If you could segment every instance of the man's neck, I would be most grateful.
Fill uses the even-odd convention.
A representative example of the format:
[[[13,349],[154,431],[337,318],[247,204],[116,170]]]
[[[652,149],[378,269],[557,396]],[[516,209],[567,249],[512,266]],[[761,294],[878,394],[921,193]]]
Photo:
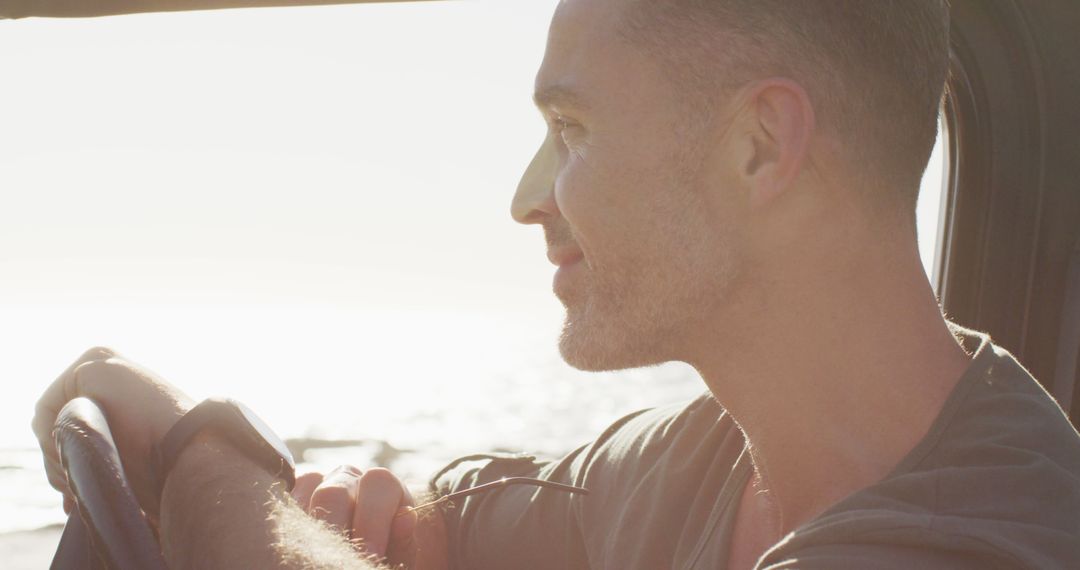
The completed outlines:
[[[769,285],[741,293],[734,314],[703,335],[715,348],[693,361],[716,398],[742,428],[748,440],[761,488],[775,506],[779,520],[772,522],[783,534],[806,522],[842,498],[885,477],[924,436],[970,360],[948,330],[914,250],[880,245],[865,253],[812,256],[802,253],[783,267],[783,276],[763,268],[753,281]]]

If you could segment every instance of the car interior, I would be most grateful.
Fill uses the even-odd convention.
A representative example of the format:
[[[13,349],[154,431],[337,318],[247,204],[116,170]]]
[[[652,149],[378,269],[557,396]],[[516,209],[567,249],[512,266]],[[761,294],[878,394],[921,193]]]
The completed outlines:
[[[952,321],[988,333],[1041,380],[1076,426],[1080,413],[1080,221],[1080,104],[1080,33],[1080,5],[1070,0],[952,0],[952,66],[943,112],[946,166],[933,279],[944,312]],[[86,567],[90,549],[108,552],[109,568],[166,568],[130,492],[124,493],[108,483],[123,475],[114,449],[92,442],[90,452],[70,452],[75,470],[84,470],[89,482],[79,489],[89,525],[83,527],[76,516],[71,518],[53,568]],[[0,18],[89,18],[149,12],[361,3],[356,0],[0,0]],[[91,406],[71,408],[67,421],[74,433],[88,429],[109,435],[102,416]]]

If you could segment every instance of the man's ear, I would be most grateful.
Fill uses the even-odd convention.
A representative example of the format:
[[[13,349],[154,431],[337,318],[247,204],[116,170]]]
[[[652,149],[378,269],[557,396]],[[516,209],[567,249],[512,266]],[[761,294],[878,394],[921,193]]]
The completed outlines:
[[[789,189],[793,181],[806,164],[809,146],[815,129],[815,114],[808,95],[801,85],[789,79],[773,78],[755,83],[746,94],[746,102],[743,108],[745,133],[748,138],[748,149],[740,174],[747,182],[751,207],[769,202]]]

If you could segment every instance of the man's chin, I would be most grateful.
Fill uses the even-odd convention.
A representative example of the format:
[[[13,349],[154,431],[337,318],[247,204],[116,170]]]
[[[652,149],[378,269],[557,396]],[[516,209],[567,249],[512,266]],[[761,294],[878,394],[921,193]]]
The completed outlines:
[[[568,320],[564,327],[559,343],[560,354],[566,363],[579,370],[591,372],[600,372],[621,370],[659,364],[656,360],[648,358],[651,354],[647,351],[635,350],[631,348],[619,332],[591,330],[580,323],[575,323]]]

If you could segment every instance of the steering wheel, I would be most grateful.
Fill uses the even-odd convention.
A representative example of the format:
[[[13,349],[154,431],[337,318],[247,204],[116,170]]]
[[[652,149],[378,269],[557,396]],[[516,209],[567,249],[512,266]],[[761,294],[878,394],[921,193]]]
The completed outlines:
[[[103,412],[97,404],[86,398],[72,399],[60,412],[55,423],[55,437],[62,465],[76,504],[69,517],[51,566],[51,570],[100,569],[127,570],[168,570],[154,533],[138,503],[123,471],[121,461]]]

